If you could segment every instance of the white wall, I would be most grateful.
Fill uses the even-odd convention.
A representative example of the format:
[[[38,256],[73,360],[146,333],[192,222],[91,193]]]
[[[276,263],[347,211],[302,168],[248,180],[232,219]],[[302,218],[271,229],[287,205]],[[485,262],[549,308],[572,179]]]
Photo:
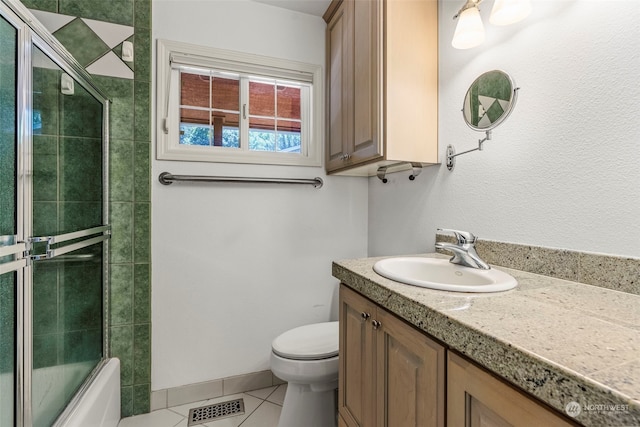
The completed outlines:
[[[152,248],[153,252],[152,291],[152,389],[156,390],[268,369],[271,339],[294,326],[337,318],[337,281],[331,275],[331,259],[366,256],[367,226],[367,178],[326,177],[322,168],[279,167],[156,161],[152,161]],[[242,0],[223,1],[153,0],[153,40],[160,38],[272,56],[324,65],[324,22],[320,18]],[[326,184],[319,191],[310,186],[277,186],[202,184],[160,185],[155,178],[163,171],[186,174],[323,178]]]
[[[480,73],[497,68],[511,73],[521,90],[512,117],[494,131],[493,140],[485,144],[485,150],[458,157],[455,171],[449,172],[444,165],[428,168],[412,183],[407,172],[392,174],[384,185],[376,178],[326,177],[321,168],[272,167],[152,161],[153,177],[166,170],[176,174],[321,177],[327,182],[323,188],[279,186],[275,187],[175,184],[164,188],[154,179],[152,198],[153,295],[152,390],[267,369],[271,339],[282,331],[296,325],[335,318],[336,280],[331,277],[330,262],[334,259],[363,256],[370,255],[431,252],[437,227],[466,229],[488,239],[640,257],[640,82],[637,74],[640,67],[640,12],[636,0],[618,1],[595,0],[551,1],[533,0],[534,13],[523,22],[507,27],[492,27],[487,20],[493,1],[482,3],[488,40],[478,48],[462,52],[449,47],[455,24],[451,18],[464,1],[444,1],[440,9],[440,66],[439,139],[441,160],[449,142],[460,152],[474,147],[482,134],[471,131],[462,120],[460,110],[467,87]],[[161,38],[324,64],[324,22],[319,18],[241,0],[153,0],[153,40]],[[270,218],[266,224],[255,221],[256,216]]]
[[[444,164],[426,169],[413,183],[407,179],[408,173],[394,174],[385,186],[374,177],[369,180],[369,255],[432,252],[436,227],[466,229],[485,239],[640,257],[640,47],[640,11],[637,0],[617,1],[595,0],[551,1],[533,0],[533,13],[526,20],[508,27],[494,27],[487,22],[493,1],[485,1],[481,6],[486,32],[486,42],[479,47],[464,51],[453,49],[450,44],[455,26],[452,17],[464,1],[441,1],[440,16],[440,70],[439,135],[440,158],[443,163],[447,144],[453,144],[458,152],[476,147],[483,134],[470,130],[463,121],[460,110],[468,86],[481,73],[494,69],[506,70],[521,88],[513,114],[493,132],[493,140],[485,144],[485,150],[460,156],[453,171],[449,172]]]

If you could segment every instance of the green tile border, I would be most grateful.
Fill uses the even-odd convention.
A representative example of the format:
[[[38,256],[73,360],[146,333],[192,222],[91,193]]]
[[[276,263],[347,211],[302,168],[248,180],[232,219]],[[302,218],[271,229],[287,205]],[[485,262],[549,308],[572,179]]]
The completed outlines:
[[[121,417],[123,418],[128,417],[134,415],[133,408],[133,386],[122,386],[121,389]]]
[[[134,58],[135,80],[142,81],[150,81],[151,77],[151,33],[150,29],[141,29],[137,27],[135,28],[134,47]]]
[[[25,7],[32,9],[40,10],[54,13],[58,12],[58,0],[21,0],[21,1]]]
[[[134,12],[134,7],[133,0],[110,0],[106,1],[92,0],[58,0],[58,12],[64,14],[102,21],[131,26],[134,24],[133,16]]]
[[[138,415],[136,414],[148,413],[150,410],[150,394],[151,392],[149,383],[145,384],[138,384],[133,386],[133,414]]]
[[[151,320],[151,291],[150,264],[134,264],[134,290],[133,299],[134,297],[133,314],[135,323],[149,323]]]
[[[151,380],[150,359],[151,361],[151,348],[150,344],[151,340],[151,329],[150,324],[146,323],[147,324],[138,324],[134,325],[134,337],[133,368],[133,381],[134,385],[139,384],[149,384]]]
[[[132,140],[121,140],[113,139],[110,141],[109,154],[109,171],[110,177],[109,200],[113,202],[118,202],[133,201],[134,197],[134,145]]]
[[[111,102],[110,107],[110,136],[111,140],[116,140],[120,139],[129,140],[133,140],[134,132],[134,80],[113,77],[95,76],[93,78],[109,98]]]
[[[151,207],[150,203],[134,203],[134,219],[135,223],[134,232],[134,263],[146,263],[150,262],[150,231],[151,211]]]
[[[134,146],[134,154],[135,158],[134,163],[134,200],[137,202],[150,202],[151,197],[150,192],[150,167],[151,145],[149,142],[135,141]]]
[[[112,357],[119,357],[121,364],[121,386],[128,386],[133,384],[133,350],[134,344],[133,325],[127,325],[110,327],[110,352]]]
[[[151,3],[147,0],[134,0],[134,27],[139,28],[151,29]]]
[[[134,139],[142,141],[150,141],[150,137],[151,133],[150,128],[150,115],[151,107],[150,84],[148,81],[140,80],[134,80],[134,122],[135,126],[134,135]]]
[[[134,228],[133,203],[129,202],[112,202],[110,205],[110,221],[112,234],[111,239],[110,261],[112,264],[119,263],[133,263],[133,230]]]
[[[134,312],[134,269],[132,264],[113,264],[110,268],[110,289],[109,324],[113,326],[130,324],[133,322]]]

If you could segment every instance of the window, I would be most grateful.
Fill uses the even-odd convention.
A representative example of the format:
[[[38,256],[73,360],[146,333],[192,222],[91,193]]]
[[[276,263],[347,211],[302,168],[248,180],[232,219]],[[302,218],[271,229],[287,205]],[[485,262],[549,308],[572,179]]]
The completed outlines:
[[[175,160],[320,166],[322,149],[322,87],[320,66],[173,42],[158,40],[158,118],[157,158],[163,160]]]

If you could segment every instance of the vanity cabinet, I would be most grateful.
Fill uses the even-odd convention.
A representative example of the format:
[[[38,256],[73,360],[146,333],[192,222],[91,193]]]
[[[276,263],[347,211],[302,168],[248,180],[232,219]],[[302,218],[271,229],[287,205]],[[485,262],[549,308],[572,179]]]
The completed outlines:
[[[349,427],[422,427],[426,426],[443,427],[445,411],[445,351],[444,347],[395,316],[342,284],[340,291],[340,351],[339,400],[340,426]]]
[[[529,396],[499,379],[432,339],[427,335],[343,284],[340,286],[340,353],[338,407],[340,427],[443,427],[446,413],[446,427],[469,427],[536,426],[555,427],[575,425]]]
[[[525,426],[566,427],[575,425],[564,420],[541,404],[476,366],[461,356],[449,351],[447,357],[448,361],[447,402],[447,426],[452,427],[511,427]]]
[[[378,167],[405,163],[438,164],[437,124],[438,50],[437,0],[416,1],[388,0],[359,1],[355,0],[333,0],[323,18],[327,21],[326,42],[327,57],[326,126],[326,168],[329,173],[352,175],[375,175]]]

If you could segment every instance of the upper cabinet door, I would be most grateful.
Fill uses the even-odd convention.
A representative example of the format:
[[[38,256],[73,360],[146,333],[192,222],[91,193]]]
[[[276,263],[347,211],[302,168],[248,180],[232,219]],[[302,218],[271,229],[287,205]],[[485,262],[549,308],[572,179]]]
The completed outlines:
[[[327,32],[327,67],[328,71],[327,94],[327,170],[331,171],[343,169],[381,155],[380,139],[378,130],[379,118],[379,57],[380,45],[378,24],[382,3],[378,1],[365,1],[343,0],[328,21]]]
[[[353,71],[352,52],[353,26],[350,20],[353,14],[353,2],[342,2],[334,13],[328,23],[326,40],[327,60],[326,122],[327,126],[326,137],[326,170],[336,170],[347,164],[349,147],[348,142],[353,131],[353,123],[352,92],[349,88],[353,85]]]
[[[380,70],[381,46],[379,21],[382,11],[382,1],[358,1],[348,0],[353,6],[354,45],[353,50],[354,73],[353,84],[353,110],[354,132],[352,141],[353,145],[349,147],[352,165],[375,158],[382,155],[380,143],[379,121],[380,97]]]

